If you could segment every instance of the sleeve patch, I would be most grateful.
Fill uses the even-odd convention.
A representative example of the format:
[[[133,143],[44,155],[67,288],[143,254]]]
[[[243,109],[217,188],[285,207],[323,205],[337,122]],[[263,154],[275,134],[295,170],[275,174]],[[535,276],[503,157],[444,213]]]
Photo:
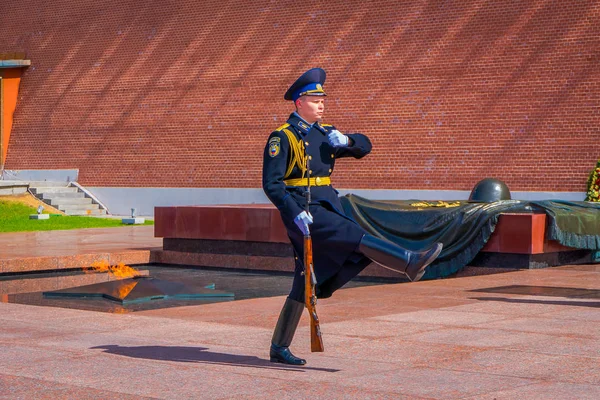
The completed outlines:
[[[280,138],[278,137],[272,137],[269,141],[268,143],[269,155],[273,158],[280,154],[281,147]]]

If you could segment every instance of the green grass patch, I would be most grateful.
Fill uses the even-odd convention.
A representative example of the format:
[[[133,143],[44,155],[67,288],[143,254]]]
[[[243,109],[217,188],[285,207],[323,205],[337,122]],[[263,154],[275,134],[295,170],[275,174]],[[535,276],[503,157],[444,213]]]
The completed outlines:
[[[30,220],[29,215],[38,213],[35,208],[16,202],[6,201],[0,200],[0,232],[40,231],[55,230],[63,230],[89,228],[114,227],[118,227],[129,226],[122,223],[120,219],[90,217],[86,216],[65,216],[52,214],[49,220]],[[153,225],[153,221],[146,220],[144,225]]]

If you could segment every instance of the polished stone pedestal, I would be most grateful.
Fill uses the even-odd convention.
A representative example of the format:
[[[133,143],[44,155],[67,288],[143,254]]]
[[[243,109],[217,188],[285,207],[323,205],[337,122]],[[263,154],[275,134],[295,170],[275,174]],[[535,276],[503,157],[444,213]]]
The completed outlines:
[[[278,210],[270,204],[254,204],[250,205],[227,205],[193,206],[155,207],[155,237],[186,239],[230,240],[252,242],[283,243],[289,243],[286,230],[282,222]]]
[[[505,213],[500,216],[494,232],[490,237],[486,245],[469,265],[496,268],[521,269],[532,269],[556,266],[589,263],[594,262],[591,251],[567,247],[546,238],[546,228],[547,218],[545,213]]]
[[[155,237],[163,237],[163,251],[156,252],[154,262],[170,264],[280,271],[294,271],[293,252],[278,210],[270,204],[250,205],[161,207],[155,208]],[[470,265],[492,269],[527,269],[587,262],[591,262],[591,252],[565,247],[556,242],[546,239],[546,215],[542,213],[507,213],[501,215],[495,230],[488,242]],[[372,264],[362,272],[361,276],[403,278],[396,273]]]

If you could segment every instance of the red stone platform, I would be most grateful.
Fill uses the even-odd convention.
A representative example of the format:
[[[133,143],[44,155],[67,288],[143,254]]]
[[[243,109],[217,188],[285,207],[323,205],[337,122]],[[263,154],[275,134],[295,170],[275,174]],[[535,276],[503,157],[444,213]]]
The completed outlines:
[[[503,213],[500,216],[494,232],[482,250],[484,252],[524,254],[539,254],[573,250],[572,248],[566,247],[555,241],[546,239],[546,222],[547,218],[545,213]]]
[[[16,274],[20,273],[65,270],[85,268],[98,261],[105,261],[112,265],[123,263],[130,265],[148,264],[153,262],[153,251],[162,249],[162,240],[154,237],[154,228],[150,226],[131,226],[127,227],[103,228],[30,232],[0,233],[0,274]]]
[[[154,261],[168,264],[173,264],[285,271],[293,271],[293,256],[287,235],[278,210],[270,204],[245,205],[155,207],[155,237],[163,237],[163,251],[155,254]],[[495,231],[472,265],[476,266],[498,268],[534,268],[580,262],[581,254],[575,254],[575,259],[559,260],[558,254],[575,253],[577,249],[568,248],[546,238],[546,213],[507,213],[500,215]],[[363,271],[362,276],[398,277],[396,273],[372,265]],[[266,243],[270,246],[265,250]]]
[[[259,242],[290,243],[278,210],[270,204],[252,204],[250,205],[221,205],[197,206],[155,207],[155,237],[186,239],[230,240]]]

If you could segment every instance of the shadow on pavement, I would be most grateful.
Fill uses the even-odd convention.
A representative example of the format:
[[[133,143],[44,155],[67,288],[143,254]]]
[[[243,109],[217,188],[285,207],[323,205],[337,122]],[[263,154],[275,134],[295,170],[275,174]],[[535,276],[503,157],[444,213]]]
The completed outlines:
[[[600,308],[600,302],[596,301],[591,302],[587,301],[567,301],[569,300],[562,301],[526,299],[505,298],[497,297],[475,297],[470,299],[485,301],[495,301],[513,303],[537,304],[556,305],[572,306],[587,307],[591,307]]]
[[[505,286],[486,288],[472,290],[469,292],[499,293],[504,294],[510,294],[536,296],[565,297],[568,298],[579,298],[600,299],[600,289],[591,289],[567,287],[541,286],[517,285],[511,285],[509,286]]]
[[[212,352],[208,348],[202,347],[160,346],[134,346],[130,347],[115,345],[105,345],[93,347],[90,349],[102,349],[106,353],[136,358],[167,361],[182,362],[190,362],[258,368],[304,372],[308,370],[327,372],[338,372],[341,370],[325,368],[317,368],[302,366],[295,366],[276,363],[272,363],[268,360],[259,358],[255,356],[249,356]]]

